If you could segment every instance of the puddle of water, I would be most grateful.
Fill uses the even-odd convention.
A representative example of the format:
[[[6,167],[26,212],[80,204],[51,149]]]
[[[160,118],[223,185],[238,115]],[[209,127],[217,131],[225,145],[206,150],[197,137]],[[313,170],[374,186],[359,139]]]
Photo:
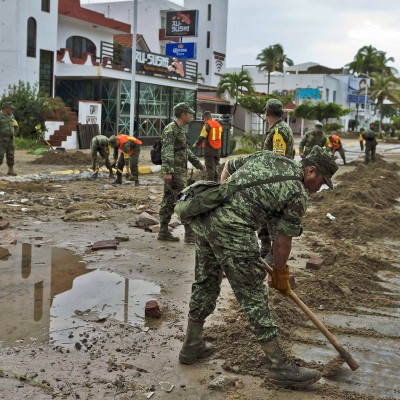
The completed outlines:
[[[348,366],[344,363],[338,374],[330,379],[323,380],[329,384],[335,384],[335,382],[340,382],[340,387],[351,391],[383,397],[391,397],[398,398],[400,389],[400,376],[398,373],[398,367],[400,363],[400,355],[396,340],[383,338],[375,338],[360,336],[335,335],[337,339],[351,354],[360,366],[358,370],[352,372]],[[325,364],[337,356],[337,352],[332,347],[329,342],[325,341],[327,346],[323,347],[315,344],[296,343],[292,350],[306,361],[311,361],[320,360]],[[295,333],[304,338],[315,339],[315,333],[312,331],[301,329]]]
[[[160,292],[160,287],[153,283],[140,280],[126,279],[115,273],[93,269],[87,269],[79,256],[68,250],[59,248],[28,244],[18,244],[7,248],[0,248],[0,313],[2,320],[0,327],[0,341],[7,345],[14,346],[25,344],[46,342],[50,339],[56,344],[71,347],[81,338],[80,334],[95,330],[100,327],[102,322],[109,318],[140,327],[144,327],[144,304]]]

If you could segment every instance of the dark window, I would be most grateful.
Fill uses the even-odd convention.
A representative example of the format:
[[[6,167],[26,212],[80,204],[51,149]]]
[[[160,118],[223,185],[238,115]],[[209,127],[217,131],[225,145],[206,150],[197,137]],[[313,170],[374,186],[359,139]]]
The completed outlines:
[[[84,37],[78,36],[73,36],[69,38],[68,38],[66,42],[66,46],[71,52],[72,57],[81,58],[82,58],[84,52],[90,53],[94,55],[95,58],[96,54],[96,47],[94,43],[88,39]]]
[[[209,31],[207,31],[207,48],[210,48],[211,34],[211,32]]]
[[[48,95],[52,97],[53,85],[53,53],[54,52],[40,49],[40,60],[39,83],[39,88]]]
[[[42,0],[41,10],[45,12],[50,12],[50,0]]]
[[[212,5],[210,4],[208,4],[208,21],[211,21],[211,15]]]
[[[37,28],[37,24],[35,19],[31,17],[30,17],[27,22],[27,57],[36,57],[36,44]]]
[[[208,75],[209,75],[209,63],[210,65],[208,58],[206,61],[206,70],[205,74]]]

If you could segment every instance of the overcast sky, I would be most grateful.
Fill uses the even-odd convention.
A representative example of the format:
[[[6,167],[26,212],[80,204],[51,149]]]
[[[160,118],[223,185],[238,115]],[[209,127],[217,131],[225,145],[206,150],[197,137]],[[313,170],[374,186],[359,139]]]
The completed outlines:
[[[280,43],[283,47],[286,55],[293,60],[295,64],[306,62],[315,62],[333,68],[339,68],[352,61],[358,49],[367,44],[387,52],[387,57],[395,57],[395,63],[388,65],[396,67],[400,72],[400,0],[273,0],[229,0],[228,18],[227,67],[239,67],[243,64],[257,64],[256,58],[261,50],[273,44]],[[178,4],[183,5],[183,0],[171,0]],[[82,3],[93,2],[96,0],[82,0]]]

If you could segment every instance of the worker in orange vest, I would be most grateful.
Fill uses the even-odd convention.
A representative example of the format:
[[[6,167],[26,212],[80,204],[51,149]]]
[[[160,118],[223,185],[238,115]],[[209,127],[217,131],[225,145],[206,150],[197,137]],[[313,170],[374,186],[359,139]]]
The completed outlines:
[[[336,152],[339,152],[340,155],[343,160],[345,166],[346,164],[345,151],[344,151],[341,139],[338,135],[336,135],[332,134],[334,135],[329,135],[329,146],[331,150],[331,152],[332,158]]]
[[[217,169],[220,159],[220,153],[222,145],[222,136],[223,128],[219,122],[212,119],[211,111],[205,111],[202,116],[204,121],[204,124],[199,137],[197,141],[193,144],[193,148],[197,148],[201,144],[204,150],[204,155],[207,178],[208,180],[218,182],[218,173]]]
[[[128,165],[130,174],[127,180],[135,182],[135,186],[139,186],[139,181],[138,174],[139,176],[138,166],[139,158],[141,147],[142,142],[134,136],[130,136],[122,134],[115,136],[114,135],[109,138],[109,143],[114,149],[114,162],[113,166],[117,168],[117,179],[112,183],[117,184],[122,184],[122,175],[125,165]]]

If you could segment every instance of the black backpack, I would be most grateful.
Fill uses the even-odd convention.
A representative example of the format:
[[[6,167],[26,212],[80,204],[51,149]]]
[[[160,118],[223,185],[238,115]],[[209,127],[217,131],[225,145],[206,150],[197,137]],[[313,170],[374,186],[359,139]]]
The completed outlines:
[[[162,149],[162,143],[161,139],[159,140],[158,140],[154,143],[150,153],[151,155],[151,162],[156,165],[162,165],[161,151]]]

